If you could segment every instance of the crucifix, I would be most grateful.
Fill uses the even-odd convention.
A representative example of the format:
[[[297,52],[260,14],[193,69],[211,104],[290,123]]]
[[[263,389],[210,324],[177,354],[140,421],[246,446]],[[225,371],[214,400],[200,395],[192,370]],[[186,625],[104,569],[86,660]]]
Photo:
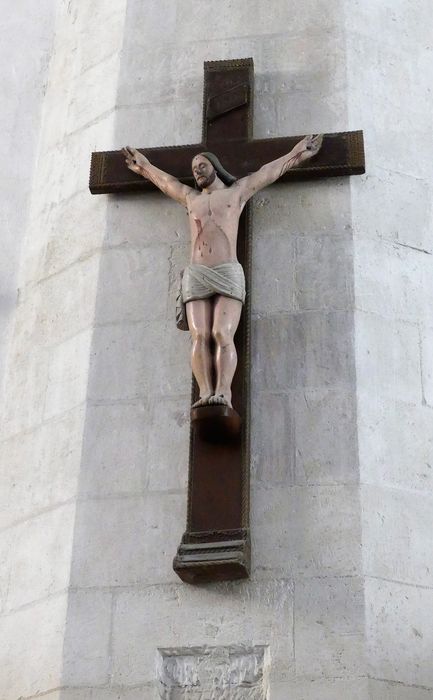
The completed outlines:
[[[193,249],[192,264],[185,269],[181,296],[186,303],[187,319],[193,338],[193,375],[187,526],[173,563],[174,569],[183,581],[193,583],[249,577],[250,562],[249,513],[249,428],[250,312],[249,304],[251,248],[251,216],[248,201],[255,191],[278,179],[286,181],[364,173],[363,132],[344,132],[317,137],[292,137],[252,140],[252,116],[254,68],[252,59],[205,62],[202,143],[183,146],[92,153],[90,189],[93,194],[138,190],[143,192],[158,188],[187,207],[190,219]],[[199,342],[207,343],[214,361],[214,368]],[[212,234],[224,219],[222,239]],[[146,164],[152,164],[152,177],[146,177]],[[205,332],[214,329],[215,346]],[[274,165],[274,175],[264,170]]]

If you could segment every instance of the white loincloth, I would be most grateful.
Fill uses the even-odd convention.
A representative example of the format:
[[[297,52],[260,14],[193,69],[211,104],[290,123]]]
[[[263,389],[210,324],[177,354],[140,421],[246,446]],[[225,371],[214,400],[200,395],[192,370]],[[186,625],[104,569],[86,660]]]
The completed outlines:
[[[229,262],[212,267],[196,264],[191,264],[185,268],[182,281],[182,299],[184,303],[195,300],[208,298],[214,295],[220,295],[239,300],[244,304],[245,298],[245,278],[243,268],[239,262]]]

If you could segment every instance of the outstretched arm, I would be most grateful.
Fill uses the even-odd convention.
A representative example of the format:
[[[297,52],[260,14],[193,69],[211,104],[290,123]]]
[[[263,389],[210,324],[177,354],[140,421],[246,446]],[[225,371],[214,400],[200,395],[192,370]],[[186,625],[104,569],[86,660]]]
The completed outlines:
[[[130,147],[126,147],[121,150],[125,156],[126,164],[129,169],[149,180],[165,194],[186,207],[186,199],[187,195],[195,191],[190,187],[183,184],[176,178],[163,171],[151,164],[149,160],[141,153],[136,149]]]
[[[241,201],[245,202],[258,191],[271,184],[284,175],[290,169],[298,166],[318,153],[322,145],[323,135],[321,134],[314,136],[307,136],[295,145],[293,149],[287,154],[262,166],[259,170],[241,179],[236,183],[240,190]]]

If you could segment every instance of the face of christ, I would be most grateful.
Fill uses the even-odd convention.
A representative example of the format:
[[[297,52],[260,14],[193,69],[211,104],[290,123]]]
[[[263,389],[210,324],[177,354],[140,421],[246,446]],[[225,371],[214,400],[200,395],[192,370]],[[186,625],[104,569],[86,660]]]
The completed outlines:
[[[199,188],[202,190],[210,186],[214,181],[216,176],[216,172],[213,166],[205,156],[198,154],[192,161],[192,172],[195,180]]]

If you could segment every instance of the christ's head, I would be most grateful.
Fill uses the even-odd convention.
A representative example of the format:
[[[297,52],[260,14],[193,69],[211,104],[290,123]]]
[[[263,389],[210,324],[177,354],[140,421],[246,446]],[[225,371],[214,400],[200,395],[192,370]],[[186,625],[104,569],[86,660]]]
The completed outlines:
[[[192,161],[192,172],[198,187],[201,189],[205,189],[211,185],[217,176],[226,186],[229,186],[235,182],[236,178],[226,171],[221,164],[219,160],[213,153],[208,152],[204,152],[195,156]]]

